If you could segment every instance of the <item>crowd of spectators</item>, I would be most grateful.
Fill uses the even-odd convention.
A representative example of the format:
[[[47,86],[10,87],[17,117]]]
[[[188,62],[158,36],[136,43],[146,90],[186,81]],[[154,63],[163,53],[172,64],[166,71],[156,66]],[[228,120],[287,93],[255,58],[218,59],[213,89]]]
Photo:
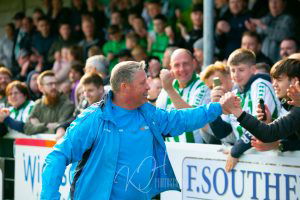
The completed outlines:
[[[253,115],[257,115],[256,109],[259,98],[263,98],[273,119],[281,115],[282,108],[279,101],[283,99],[273,89],[269,73],[273,64],[292,55],[298,60],[299,43],[299,1],[288,0],[215,0],[215,49],[214,58],[216,62],[204,70],[203,63],[203,1],[193,0],[191,5],[184,9],[166,0],[111,0],[107,6],[97,4],[97,0],[72,0],[72,7],[65,7],[62,0],[47,0],[44,8],[36,8],[32,15],[26,15],[22,12],[15,13],[13,20],[5,25],[5,34],[0,41],[0,121],[1,136],[14,138],[43,133],[55,134],[57,139],[62,138],[71,121],[88,106],[100,100],[103,94],[110,89],[109,80],[111,71],[118,62],[132,60],[139,61],[146,60],[148,79],[150,88],[148,98],[151,103],[162,109],[176,109],[192,107],[219,100],[225,92],[240,89],[237,94],[245,99],[243,110]],[[183,142],[218,143],[240,144],[241,139],[251,147],[243,135],[250,135],[239,126],[233,116],[227,119],[223,117],[200,130],[184,134],[181,138],[166,138],[167,141]],[[249,147],[235,147],[228,159],[238,158]],[[282,143],[276,142],[271,145],[260,143],[260,146],[267,146],[266,150],[276,149]],[[219,77],[223,86],[213,87],[213,77]],[[300,142],[293,145],[293,150],[300,150]],[[240,64],[247,70],[240,73]],[[258,149],[257,141],[251,144]],[[238,154],[235,149],[242,149]],[[258,95],[252,92],[261,91]],[[239,58],[239,54],[247,56]],[[229,123],[229,127],[223,123]]]

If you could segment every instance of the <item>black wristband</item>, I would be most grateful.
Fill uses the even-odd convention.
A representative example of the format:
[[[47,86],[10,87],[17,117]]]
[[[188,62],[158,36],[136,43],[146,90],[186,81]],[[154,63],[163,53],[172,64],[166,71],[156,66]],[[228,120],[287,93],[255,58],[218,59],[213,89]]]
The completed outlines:
[[[244,110],[241,115],[237,118],[237,122],[238,120],[239,122],[243,120],[246,115],[246,112]]]

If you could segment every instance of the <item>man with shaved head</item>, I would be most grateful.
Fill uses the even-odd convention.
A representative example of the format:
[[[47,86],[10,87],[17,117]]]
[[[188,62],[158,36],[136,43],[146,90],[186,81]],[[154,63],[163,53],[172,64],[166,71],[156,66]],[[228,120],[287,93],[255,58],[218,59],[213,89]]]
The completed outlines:
[[[189,50],[185,49],[177,49],[172,53],[170,63],[170,70],[166,69],[162,69],[160,76],[162,83],[163,88],[158,98],[156,103],[157,107],[164,109],[178,109],[194,107],[207,103],[210,101],[209,95],[210,96],[208,87],[200,80],[199,76],[195,73],[194,68],[196,62],[192,54]],[[203,143],[199,130],[192,132],[186,132],[185,134],[171,138],[167,138],[166,140],[176,142],[199,143]]]

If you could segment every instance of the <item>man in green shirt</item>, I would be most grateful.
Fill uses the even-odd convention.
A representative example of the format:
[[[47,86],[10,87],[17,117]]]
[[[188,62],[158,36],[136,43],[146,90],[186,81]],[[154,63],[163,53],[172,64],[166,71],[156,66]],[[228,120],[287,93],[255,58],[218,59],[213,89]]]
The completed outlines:
[[[162,62],[164,52],[168,46],[169,42],[169,39],[165,32],[165,29],[167,20],[165,16],[160,14],[160,15],[155,16],[153,21],[154,23],[154,31],[152,32],[150,32],[148,40],[148,50],[151,55],[159,57]]]
[[[112,68],[116,65],[118,61],[116,56],[121,50],[126,49],[126,45],[125,41],[123,37],[122,31],[119,27],[118,25],[111,25],[108,29],[109,36],[109,40],[104,44],[103,48],[103,52],[105,56],[106,56],[110,63],[109,68],[109,72],[111,72]]]

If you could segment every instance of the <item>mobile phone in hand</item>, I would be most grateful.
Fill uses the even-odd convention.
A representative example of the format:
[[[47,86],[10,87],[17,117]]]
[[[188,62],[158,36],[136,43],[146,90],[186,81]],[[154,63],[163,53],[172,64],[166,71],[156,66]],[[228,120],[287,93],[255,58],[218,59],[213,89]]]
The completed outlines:
[[[219,77],[214,77],[213,80],[213,87],[220,86],[221,85],[221,81],[220,81]]]
[[[265,121],[266,120],[266,116],[265,107],[264,100],[263,99],[259,99],[259,103],[260,107],[261,108],[264,115],[262,120]]]

